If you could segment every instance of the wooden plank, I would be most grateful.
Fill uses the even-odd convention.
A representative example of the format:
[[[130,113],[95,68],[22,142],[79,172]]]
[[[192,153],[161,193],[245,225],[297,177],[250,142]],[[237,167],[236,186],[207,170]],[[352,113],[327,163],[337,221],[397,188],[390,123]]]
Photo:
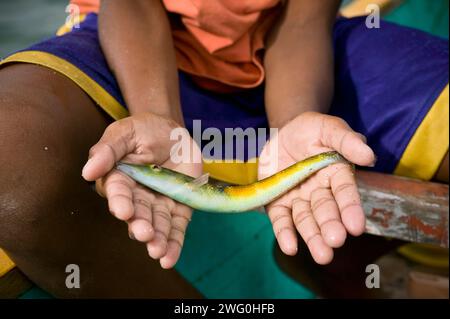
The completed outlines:
[[[448,227],[449,207],[449,189],[448,185],[417,180],[391,175],[362,171],[358,171],[356,176],[367,220],[366,227],[366,232],[371,234],[400,239],[412,242],[432,244],[447,248],[449,247]]]

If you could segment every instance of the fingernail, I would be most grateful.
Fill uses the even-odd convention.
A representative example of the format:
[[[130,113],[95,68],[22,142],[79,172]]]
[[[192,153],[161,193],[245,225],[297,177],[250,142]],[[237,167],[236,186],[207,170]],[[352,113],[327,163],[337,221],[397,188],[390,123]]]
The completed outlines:
[[[374,161],[368,166],[371,167],[375,167],[377,161],[377,157],[375,155],[374,157]]]
[[[92,158],[89,158],[87,162],[85,164],[82,170],[82,176],[84,177],[86,172],[85,172],[87,168],[90,164],[92,162]]]
[[[132,240],[136,240],[136,239],[133,233],[131,232],[127,233],[129,234],[129,238]]]
[[[367,137],[364,135],[360,133],[357,133],[360,137],[363,142],[367,144]]]

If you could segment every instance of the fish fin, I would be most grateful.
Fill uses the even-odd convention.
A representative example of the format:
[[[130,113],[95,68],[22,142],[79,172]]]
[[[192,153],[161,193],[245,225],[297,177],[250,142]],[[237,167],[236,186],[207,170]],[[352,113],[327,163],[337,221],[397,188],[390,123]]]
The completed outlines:
[[[197,178],[194,179],[184,184],[179,184],[175,186],[172,189],[171,193],[176,195],[185,193],[186,191],[186,187],[192,191],[194,191],[200,187],[208,183],[209,179],[209,175],[210,174],[206,173]]]
[[[188,183],[191,187],[196,188],[200,187],[208,183],[209,181],[209,173],[206,173]]]

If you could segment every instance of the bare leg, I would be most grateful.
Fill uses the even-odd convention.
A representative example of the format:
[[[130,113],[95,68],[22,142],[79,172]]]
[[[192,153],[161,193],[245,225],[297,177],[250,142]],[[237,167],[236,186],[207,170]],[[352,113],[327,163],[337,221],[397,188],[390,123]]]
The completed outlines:
[[[0,75],[0,246],[7,251],[22,271],[41,287],[57,297],[200,297],[199,293],[193,288],[174,270],[162,270],[158,263],[149,258],[143,245],[128,238],[126,224],[115,219],[108,213],[106,201],[98,196],[81,177],[81,170],[87,157],[89,148],[97,141],[110,121],[72,81],[48,69],[27,64],[18,64],[1,69]],[[66,274],[65,269],[68,264],[79,264],[81,275],[81,289],[67,289],[65,285]]]

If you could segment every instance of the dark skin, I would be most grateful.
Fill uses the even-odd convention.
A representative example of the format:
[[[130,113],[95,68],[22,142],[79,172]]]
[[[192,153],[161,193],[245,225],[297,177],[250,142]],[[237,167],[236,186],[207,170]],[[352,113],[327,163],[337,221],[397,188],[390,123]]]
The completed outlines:
[[[294,117],[306,111],[311,111],[324,113],[328,111],[333,95],[333,63],[332,30],[340,1],[288,1],[285,6],[285,10],[269,35],[267,41],[267,49],[264,60],[265,69],[267,74],[265,98],[267,115],[271,126],[281,128]],[[290,70],[302,70],[302,72],[294,72]]]
[[[357,165],[368,166],[373,165],[375,158],[364,137],[354,131],[341,119],[322,114],[327,112],[333,95],[333,73],[332,30],[340,1],[317,1],[297,0],[284,2],[283,14],[268,36],[266,54],[264,60],[267,75],[265,98],[267,115],[271,127],[281,128],[279,153],[275,155],[264,152],[260,158],[259,176],[263,178],[308,156],[324,151],[337,150]],[[115,72],[132,115],[147,112],[166,116],[182,124],[177,81],[175,56],[166,14],[159,1],[117,1],[102,1],[99,27],[102,46],[109,64]],[[360,235],[364,230],[365,220],[351,166],[341,164],[322,170],[319,176],[267,206],[268,215],[273,224],[274,232],[283,252],[293,256],[297,251],[297,231],[304,238],[312,255],[318,263],[325,264],[333,259],[333,249],[343,245],[347,234]],[[171,210],[170,206],[159,205],[165,216],[163,226],[154,218],[147,223],[141,219],[139,227],[134,227],[130,222],[140,218],[135,214],[138,209],[133,196],[133,186],[122,187],[131,181],[115,170],[106,175],[113,166],[114,161],[105,146],[105,141],[100,141],[91,153],[96,154],[97,162],[86,166],[83,175],[88,180],[101,180],[99,192],[104,194],[105,184],[111,191],[106,195],[113,211],[122,213],[117,217],[128,222],[131,233],[143,233],[145,226],[147,236],[139,236],[139,240],[147,244],[151,258],[160,258],[162,267],[170,269],[176,262],[181,250],[187,222],[174,224],[170,217],[174,215],[180,220],[189,220],[192,212],[187,208],[179,205],[177,210]],[[136,147],[129,145],[128,152],[115,151],[123,156],[132,156],[138,163],[147,161],[136,157]],[[183,167],[185,174],[198,175],[200,165],[188,164]],[[147,191],[139,194],[150,205],[154,199],[153,193]],[[109,135],[112,140],[120,138],[128,132],[116,130]],[[278,162],[278,167],[267,170],[261,165],[265,162],[269,163]],[[153,209],[140,209],[142,215],[154,215]],[[173,168],[169,161],[158,163]],[[123,28],[116,28],[118,20],[122,21]],[[157,64],[147,62],[152,60],[164,62]],[[270,141],[265,148],[270,149]]]
[[[194,176],[201,174],[201,164],[176,165],[170,161],[168,135],[171,129],[183,125],[180,107],[175,59],[168,21],[160,0],[103,1],[101,9],[99,27],[102,49],[117,78],[130,111],[131,117],[114,123],[70,80],[45,68],[29,65],[14,65],[6,67],[0,71],[0,134],[7,137],[0,140],[0,166],[2,181],[0,188],[0,243],[24,272],[39,285],[57,297],[199,297],[198,293],[174,271],[160,269],[173,267],[179,258],[191,210],[166,198],[147,191],[112,169],[116,160],[125,159],[138,163],[158,163]],[[371,155],[362,138],[338,119],[320,114],[327,111],[332,94],[332,59],[330,39],[331,27],[337,8],[337,1],[325,2],[300,0],[290,2],[276,29],[270,34],[265,62],[267,69],[266,105],[270,126],[282,128],[286,136],[294,135],[309,141],[314,140],[319,148],[302,150],[301,154],[288,154],[279,160],[283,166],[307,153],[327,148],[348,152],[346,145],[359,145],[360,151],[346,156],[362,165],[370,165]],[[328,263],[333,249],[342,244],[347,231],[357,235],[362,225],[349,225],[341,215],[339,204],[350,198],[331,199],[335,206],[328,215],[302,197],[306,192],[316,204],[321,202],[321,196],[330,197],[330,192],[311,182],[309,190],[300,191],[300,200],[291,194],[279,203],[268,208],[278,242],[285,253],[292,254],[296,252],[295,226],[302,236],[314,235],[309,247],[317,262]],[[314,224],[296,225],[295,209],[291,206],[294,201],[307,207],[315,207],[318,214],[310,214],[333,222],[320,231]],[[82,288],[76,291],[66,289],[64,268],[71,263],[79,263],[82,273]],[[331,182],[335,189],[354,185],[350,171],[343,167]],[[80,176],[81,171],[87,181],[96,181],[98,192],[106,197],[107,201],[98,196]],[[309,123],[308,133],[294,130],[298,121]],[[448,181],[448,166],[443,165],[437,176]],[[137,242],[128,237],[128,233],[137,240],[146,244],[147,251]],[[356,205],[348,216],[361,214]],[[108,212],[127,223],[129,228],[111,216]],[[338,130],[337,138],[326,138]],[[288,51],[295,59],[282,56]],[[84,167],[88,152],[91,161]]]
[[[159,260],[162,268],[172,268],[179,258],[187,226],[191,218],[192,210],[167,198],[143,189],[129,178],[114,169],[115,162],[122,160],[141,164],[155,163],[192,176],[200,176],[202,171],[202,163],[189,163],[175,164],[170,161],[169,154],[172,143],[169,139],[170,129],[183,124],[178,88],[178,79],[174,48],[167,14],[160,1],[139,0],[135,1],[118,0],[114,1],[102,1],[99,17],[99,27],[100,41],[107,60],[117,78],[131,115],[129,118],[115,123],[102,138],[90,151],[90,162],[83,168],[83,176],[87,181],[97,181],[97,191],[108,199],[110,211],[118,218],[127,222],[130,234],[139,241],[145,243],[150,257]],[[121,27],[117,27],[117,21],[121,21]],[[153,144],[156,139],[160,145]]]
[[[184,297],[188,298],[201,297],[175,270],[163,270],[157,261],[150,259],[142,246],[128,237],[126,225],[108,215],[108,203],[96,194],[82,178],[80,174],[90,147],[98,140],[111,121],[80,88],[67,78],[48,69],[27,64],[18,64],[4,68],[0,73],[0,135],[4,137],[0,141],[1,157],[0,210],[2,222],[0,226],[0,246],[4,248],[21,269],[38,285],[56,297],[94,297],[151,298],[164,297],[173,298]],[[65,266],[72,263],[79,264],[81,272],[81,289],[67,289],[65,285]]]
[[[303,1],[285,1],[284,12],[268,38],[268,50],[264,61],[267,68],[266,109],[270,125],[282,129],[280,136],[299,136],[302,140],[296,153],[289,153],[286,143],[281,143],[280,153],[273,158],[263,154],[261,162],[279,162],[279,167],[267,172],[260,168],[260,177],[264,177],[315,153],[335,149],[346,155],[348,159],[360,165],[372,165],[374,156],[364,139],[341,120],[319,113],[327,110],[332,96],[332,75],[333,69],[331,39],[332,27],[340,1],[316,2]],[[175,56],[167,17],[160,1],[133,0],[102,1],[99,27],[100,41],[107,60],[116,75],[130,110],[131,119],[144,112],[164,116],[181,124],[179,98]],[[110,211],[118,218],[128,223],[130,232],[138,240],[146,244],[150,257],[160,260],[162,268],[172,268],[179,258],[187,225],[192,213],[190,209],[181,205],[176,206],[169,198],[162,199],[149,191],[137,191],[135,183],[114,169],[114,163],[122,159],[138,163],[155,163],[181,171],[189,175],[198,176],[201,171],[200,164],[186,163],[181,167],[175,167],[168,159],[168,154],[159,149],[160,161],[151,158],[153,153],[152,147],[145,141],[149,133],[141,130],[142,135],[136,133],[133,125],[120,125],[116,124],[90,151],[90,160],[83,169],[83,177],[89,181],[97,180],[97,191],[108,198]],[[352,171],[349,166],[341,165],[322,173],[328,176],[330,191],[322,191],[323,185],[313,184],[301,194],[302,203],[310,208],[308,223],[300,223],[299,206],[294,209],[291,204],[299,199],[292,191],[281,201],[277,201],[267,207],[268,214],[274,226],[274,231],[283,252],[294,255],[297,251],[296,231],[303,235],[316,237],[308,248],[319,263],[328,263],[332,258],[332,249],[344,244],[347,231],[356,236],[364,231],[364,216]],[[332,208],[313,204],[329,199],[335,203]],[[331,190],[343,190],[351,196],[332,196]],[[299,129],[298,122],[307,122],[312,124]],[[137,146],[135,140],[123,137],[132,136],[142,144]],[[142,119],[141,124],[146,127],[146,119]],[[121,21],[121,27],[117,28],[117,21]],[[317,223],[316,210],[320,216]],[[303,70],[294,73],[289,70]],[[332,135],[337,138],[328,139]]]

